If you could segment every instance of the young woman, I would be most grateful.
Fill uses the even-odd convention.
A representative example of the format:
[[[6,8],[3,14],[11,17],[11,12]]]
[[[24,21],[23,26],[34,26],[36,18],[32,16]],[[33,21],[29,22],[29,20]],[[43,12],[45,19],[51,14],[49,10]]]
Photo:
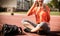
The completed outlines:
[[[28,28],[30,29],[28,30],[29,29],[25,29],[26,32],[26,30],[30,32],[35,32],[40,31],[49,32],[50,30],[49,26],[48,26],[50,19],[50,13],[49,15],[50,10],[48,6],[44,4],[43,3],[44,0],[37,0],[37,1],[33,3],[32,7],[30,9],[27,14],[27,16],[29,16],[33,14],[35,15],[36,20],[36,24],[30,21],[25,19],[23,20],[22,21],[23,25]],[[33,26],[32,27],[28,27],[30,26],[29,23]],[[25,24],[25,22],[26,22],[26,23]]]

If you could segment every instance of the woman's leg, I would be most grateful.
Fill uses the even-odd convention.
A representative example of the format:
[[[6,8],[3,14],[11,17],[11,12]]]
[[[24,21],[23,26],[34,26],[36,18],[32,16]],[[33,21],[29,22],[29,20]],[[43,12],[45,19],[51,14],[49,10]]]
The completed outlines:
[[[24,26],[29,28],[32,29],[38,25],[36,24],[35,24],[32,22],[28,20],[22,20],[22,23]]]
[[[0,23],[0,36],[4,36],[2,33],[2,25]]]
[[[37,24],[40,26],[37,26],[41,28],[39,29],[43,28],[41,29],[43,30],[39,30],[40,35],[42,32],[42,34],[49,33],[50,33],[50,29],[48,25],[48,23],[44,22],[39,23],[41,24]]]
[[[48,32],[50,31],[50,29],[47,23],[45,22],[41,22],[41,23],[36,26],[36,27],[31,30],[31,32],[41,31]]]
[[[3,25],[1,23],[0,25],[0,33],[2,30]]]

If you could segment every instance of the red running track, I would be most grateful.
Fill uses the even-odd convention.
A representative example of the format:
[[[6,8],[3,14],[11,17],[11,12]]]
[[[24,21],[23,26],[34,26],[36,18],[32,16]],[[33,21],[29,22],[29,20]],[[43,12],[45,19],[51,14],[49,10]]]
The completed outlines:
[[[35,22],[35,20],[34,16],[28,16],[30,17],[23,15],[12,15],[14,16],[10,15],[0,15],[0,24],[6,24],[17,25],[18,27],[22,27],[24,30],[24,27],[21,22],[23,18],[24,19],[27,19],[33,22]],[[50,26],[49,24],[51,31],[60,31],[60,16],[51,16],[50,22]],[[23,36],[41,36],[37,34],[25,33],[27,34]],[[22,36],[24,35],[19,35]],[[17,36],[19,36],[18,34]]]

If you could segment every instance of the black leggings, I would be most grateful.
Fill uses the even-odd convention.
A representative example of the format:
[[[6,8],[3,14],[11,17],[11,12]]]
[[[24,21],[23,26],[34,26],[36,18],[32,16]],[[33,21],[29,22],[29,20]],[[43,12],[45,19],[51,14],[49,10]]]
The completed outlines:
[[[28,20],[24,20],[24,21],[29,23],[34,27],[36,27],[38,25]]]
[[[41,32],[44,31],[42,32],[46,31],[50,31],[50,29],[47,24],[46,26],[46,23],[42,23],[45,25],[40,25],[40,27],[43,26],[45,28],[47,28],[47,30],[43,30],[39,32]],[[38,25],[28,20],[24,20],[24,22],[28,22],[29,23],[34,27],[36,27]]]

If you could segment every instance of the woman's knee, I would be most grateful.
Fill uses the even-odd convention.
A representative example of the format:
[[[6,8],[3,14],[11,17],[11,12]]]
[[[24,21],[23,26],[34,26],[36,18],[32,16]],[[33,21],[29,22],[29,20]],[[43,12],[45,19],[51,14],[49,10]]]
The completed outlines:
[[[41,22],[39,25],[38,23],[39,27],[48,27],[47,23],[45,22]]]
[[[48,23],[45,22],[41,22],[41,25],[39,25],[45,29],[46,28],[48,30],[50,30],[50,26],[49,28]]]
[[[21,22],[23,25],[28,24],[27,20],[23,19]]]
[[[48,24],[46,22],[42,22],[39,24]]]

